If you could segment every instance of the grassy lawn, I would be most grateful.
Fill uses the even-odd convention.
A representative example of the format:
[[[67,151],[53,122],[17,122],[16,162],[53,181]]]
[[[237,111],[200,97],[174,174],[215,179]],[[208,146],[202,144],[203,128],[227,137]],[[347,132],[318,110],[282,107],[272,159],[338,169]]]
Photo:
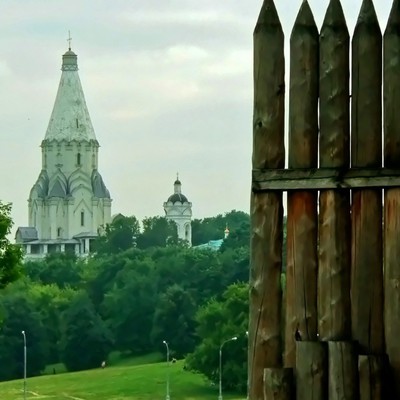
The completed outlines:
[[[98,369],[73,373],[68,373],[31,378],[27,379],[27,399],[76,400],[150,400],[165,399],[166,389],[166,376],[167,368],[166,363],[108,367],[103,370]],[[201,375],[193,374],[183,370],[183,360],[170,365],[170,394],[171,400],[193,400],[197,399],[216,400],[218,396],[218,388],[209,384]],[[0,400],[23,400],[23,380],[8,381],[0,384]],[[246,396],[224,394],[224,399],[235,400],[241,400]]]

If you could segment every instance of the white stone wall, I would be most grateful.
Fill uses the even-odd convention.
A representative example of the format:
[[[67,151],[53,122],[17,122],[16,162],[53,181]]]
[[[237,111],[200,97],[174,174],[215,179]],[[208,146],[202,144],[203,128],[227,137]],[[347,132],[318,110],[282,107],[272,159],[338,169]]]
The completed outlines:
[[[188,202],[182,203],[178,202],[174,203],[170,202],[166,202],[164,205],[164,209],[166,214],[166,218],[175,222],[177,226],[177,230],[178,238],[184,240],[188,241],[189,245],[191,245],[192,241],[191,223],[192,211],[192,203]]]
[[[81,143],[75,140],[71,142],[57,142],[53,141],[49,143],[46,141],[42,141],[42,168],[48,172],[49,177],[57,173],[57,172],[60,167],[65,175],[69,176],[80,169],[88,173],[94,169],[98,169],[98,145],[97,141],[85,142]],[[78,154],[80,159],[80,166],[78,163]]]

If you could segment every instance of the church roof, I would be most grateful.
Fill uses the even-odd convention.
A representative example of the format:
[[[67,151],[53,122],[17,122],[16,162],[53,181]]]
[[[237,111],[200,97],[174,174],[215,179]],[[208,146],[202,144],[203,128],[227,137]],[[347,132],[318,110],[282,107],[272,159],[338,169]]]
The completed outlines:
[[[32,227],[18,227],[16,234],[16,238],[18,243],[21,242],[28,242],[33,241],[38,239],[38,234],[36,228]]]
[[[167,201],[168,202],[176,203],[177,202],[182,202],[180,203],[188,202],[188,200],[186,196],[180,193],[175,193],[169,197]]]
[[[85,141],[96,140],[95,133],[91,121],[80,80],[78,72],[77,55],[70,50],[63,55],[62,72],[57,94],[53,109],[44,140],[53,140],[60,141],[64,140],[69,141],[75,140],[80,141]]]
[[[177,177],[174,183],[174,193],[168,198],[167,203],[170,202],[171,202],[174,204],[178,202],[182,203],[189,202],[186,196],[181,193],[181,182],[179,179],[179,177],[177,173]]]

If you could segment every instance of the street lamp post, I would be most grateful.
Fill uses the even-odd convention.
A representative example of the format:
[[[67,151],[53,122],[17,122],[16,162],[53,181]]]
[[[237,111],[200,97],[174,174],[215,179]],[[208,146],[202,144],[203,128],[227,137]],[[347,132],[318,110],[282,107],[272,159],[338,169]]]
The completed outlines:
[[[27,358],[26,338],[26,335],[24,330],[20,333],[22,333],[24,342],[24,400],[26,400],[26,382]]]
[[[166,347],[167,353],[167,372],[166,389],[166,400],[170,400],[169,387],[169,352],[169,348],[168,344],[164,339],[163,343]]]
[[[222,349],[225,343],[230,342],[228,341],[233,341],[237,340],[237,336],[233,337],[224,341],[220,346],[219,351],[219,393],[218,400],[223,400],[222,391]]]
[[[247,349],[247,391],[246,400],[249,400],[249,394],[250,386],[249,388],[250,382],[249,371],[248,354],[248,346]],[[248,330],[247,332],[246,330],[246,336],[248,339],[249,334]]]

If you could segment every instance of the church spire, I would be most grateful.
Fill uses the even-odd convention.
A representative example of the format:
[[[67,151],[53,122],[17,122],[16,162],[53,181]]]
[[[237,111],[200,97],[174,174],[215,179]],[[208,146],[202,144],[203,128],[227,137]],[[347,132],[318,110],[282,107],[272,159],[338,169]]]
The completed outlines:
[[[77,55],[70,48],[62,57],[62,73],[55,102],[52,113],[46,133],[45,140],[67,141],[69,142],[73,140],[80,141],[87,141],[96,140],[95,133],[92,124],[78,73]],[[69,35],[69,47],[71,44],[71,39]]]

